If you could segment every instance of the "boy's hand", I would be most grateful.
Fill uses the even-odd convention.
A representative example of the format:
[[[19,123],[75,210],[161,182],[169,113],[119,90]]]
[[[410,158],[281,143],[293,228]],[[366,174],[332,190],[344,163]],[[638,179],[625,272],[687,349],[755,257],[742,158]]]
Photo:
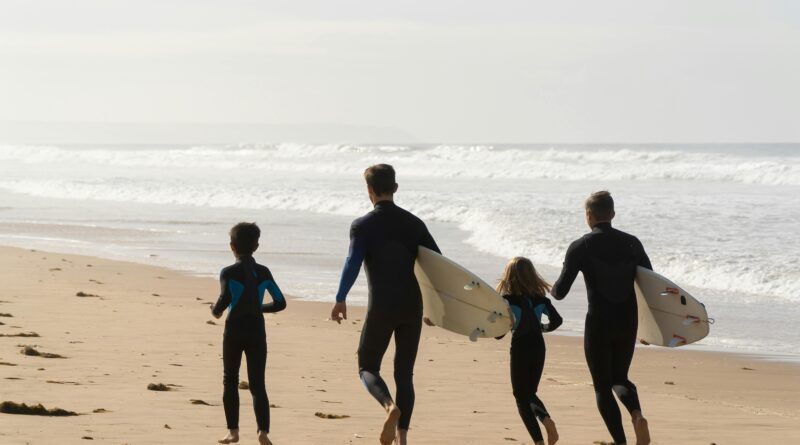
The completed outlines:
[[[222,314],[216,314],[213,309],[213,304],[211,307],[210,305],[210,310],[213,317],[217,319],[221,318]]]
[[[426,325],[431,326],[435,326],[435,324],[427,317],[423,317],[423,321]]]
[[[331,320],[335,321],[340,324],[342,319],[347,320],[347,308],[345,302],[337,302],[333,307],[331,314]]]

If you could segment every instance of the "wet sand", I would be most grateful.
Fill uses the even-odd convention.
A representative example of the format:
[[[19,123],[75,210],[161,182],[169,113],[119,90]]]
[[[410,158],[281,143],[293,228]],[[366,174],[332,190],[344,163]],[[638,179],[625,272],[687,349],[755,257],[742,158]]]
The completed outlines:
[[[217,299],[217,281],[144,265],[12,248],[0,248],[0,315],[0,362],[0,403],[5,401],[73,411],[81,415],[64,417],[0,414],[0,444],[102,443],[117,444],[212,444],[226,432],[221,400],[222,384],[221,340],[224,321],[211,319],[207,304]],[[637,385],[655,444],[800,444],[800,367],[794,364],[767,361],[741,355],[646,347],[638,348],[630,375]],[[266,316],[269,346],[267,385],[273,407],[271,437],[275,444],[376,444],[383,418],[382,411],[358,381],[355,355],[364,309],[350,306],[349,320],[340,326],[327,320],[331,305],[290,300],[285,312]],[[516,411],[510,388],[508,364],[509,339],[473,342],[437,328],[424,327],[415,376],[417,401],[409,438],[416,444],[532,444]],[[557,423],[563,444],[589,444],[610,439],[596,409],[580,338],[547,335],[547,363],[539,394]],[[241,443],[254,443],[256,429],[248,390],[241,390]],[[383,363],[391,385],[391,348]],[[25,347],[61,358],[22,354]],[[633,443],[632,429],[626,421],[629,443]],[[150,384],[168,391],[147,390]]]

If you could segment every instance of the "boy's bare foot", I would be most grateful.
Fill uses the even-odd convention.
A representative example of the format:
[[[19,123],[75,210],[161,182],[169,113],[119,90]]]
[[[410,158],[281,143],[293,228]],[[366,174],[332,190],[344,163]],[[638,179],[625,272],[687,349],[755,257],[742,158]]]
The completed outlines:
[[[406,429],[399,429],[398,427],[396,436],[394,442],[395,445],[407,445],[407,436],[408,430]]]
[[[258,434],[259,445],[273,445],[272,443],[269,439],[267,433],[264,431],[259,431]]]
[[[647,420],[639,413],[634,415],[633,415],[632,419],[636,438],[636,445],[650,445],[650,436],[648,424]]]
[[[554,445],[558,441],[559,437],[554,421],[548,416],[541,421],[545,428],[547,435],[547,441],[548,445]]]
[[[380,443],[383,445],[392,445],[396,435],[397,424],[400,416],[400,409],[394,404],[392,403],[386,406],[387,415],[380,438]]]
[[[225,437],[217,441],[221,444],[226,444],[237,443],[239,440],[238,429],[231,429]]]

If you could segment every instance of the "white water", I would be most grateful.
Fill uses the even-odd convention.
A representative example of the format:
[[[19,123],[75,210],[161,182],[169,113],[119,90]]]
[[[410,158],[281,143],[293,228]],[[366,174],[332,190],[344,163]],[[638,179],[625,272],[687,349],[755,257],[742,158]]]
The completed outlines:
[[[609,189],[615,197],[618,215],[614,225],[638,236],[644,242],[656,270],[689,287],[719,321],[708,344],[737,349],[800,354],[800,334],[774,331],[798,319],[800,298],[800,242],[795,235],[800,217],[800,145],[705,146],[373,146],[280,144],[194,147],[41,147],[0,145],[0,234],[0,241],[25,246],[37,239],[40,246],[155,262],[210,274],[221,266],[226,226],[246,217],[268,223],[284,256],[273,260],[294,265],[285,272],[295,292],[317,299],[329,299],[335,288],[350,219],[369,210],[360,173],[370,164],[386,162],[396,166],[400,188],[397,202],[448,233],[433,234],[452,238],[453,249],[467,256],[478,255],[487,275],[498,274],[506,257],[528,255],[554,279],[568,243],[586,231],[581,202],[592,190]],[[471,248],[455,247],[464,237]],[[54,229],[69,236],[53,237]],[[165,239],[171,247],[161,252]]]

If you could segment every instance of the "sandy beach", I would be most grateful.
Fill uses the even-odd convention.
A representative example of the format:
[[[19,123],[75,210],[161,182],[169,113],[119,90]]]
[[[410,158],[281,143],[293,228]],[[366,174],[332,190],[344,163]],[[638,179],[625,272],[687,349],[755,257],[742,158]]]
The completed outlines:
[[[104,443],[115,444],[211,444],[224,434],[221,347],[223,320],[212,322],[207,305],[217,298],[217,281],[144,265],[14,248],[0,248],[0,377],[0,402],[16,402],[75,411],[79,416],[59,417],[0,414],[0,444]],[[655,444],[800,444],[800,368],[796,365],[732,354],[643,347],[637,350],[631,373],[639,391]],[[267,386],[272,407],[271,439],[277,444],[375,444],[383,416],[378,404],[366,393],[357,377],[355,352],[365,309],[349,307],[349,320],[341,326],[326,320],[331,305],[290,300],[286,312],[267,316],[268,348]],[[419,444],[532,444],[515,409],[508,376],[508,339],[473,342],[437,328],[424,327],[415,374],[417,401],[409,438]],[[589,444],[610,439],[596,409],[580,338],[547,335],[548,353],[540,394],[558,425],[562,444]],[[242,443],[255,443],[255,425],[248,391],[242,391]],[[24,346],[65,358],[22,355]],[[391,376],[391,348],[384,361],[384,374]],[[150,391],[148,384],[165,384],[171,391]],[[316,417],[316,413],[349,417],[337,419]],[[39,337],[16,337],[22,333],[36,333]]]

